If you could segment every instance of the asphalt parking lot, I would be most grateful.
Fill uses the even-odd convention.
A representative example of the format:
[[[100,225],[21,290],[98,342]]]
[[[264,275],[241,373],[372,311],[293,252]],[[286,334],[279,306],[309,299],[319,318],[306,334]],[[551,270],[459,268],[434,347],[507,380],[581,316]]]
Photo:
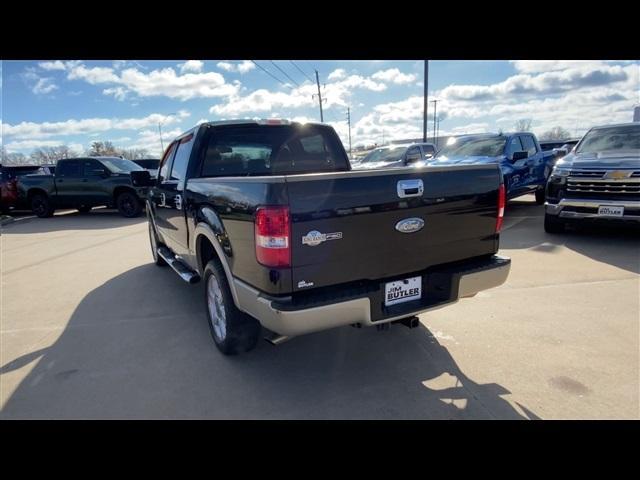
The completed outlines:
[[[2,228],[2,289],[0,373],[1,418],[178,418],[247,419],[640,419],[640,236],[636,231],[592,229],[553,236],[543,232],[543,210],[530,196],[508,204],[500,251],[514,260],[507,284],[443,309],[422,315],[420,328],[410,329],[396,324],[388,332],[347,327],[301,337],[275,347],[263,341],[255,351],[238,357],[223,357],[212,344],[204,314],[202,287],[185,285],[169,268],[159,269],[151,263],[145,217],[124,220],[116,212],[100,209],[86,215],[65,211],[50,219],[24,218]]]

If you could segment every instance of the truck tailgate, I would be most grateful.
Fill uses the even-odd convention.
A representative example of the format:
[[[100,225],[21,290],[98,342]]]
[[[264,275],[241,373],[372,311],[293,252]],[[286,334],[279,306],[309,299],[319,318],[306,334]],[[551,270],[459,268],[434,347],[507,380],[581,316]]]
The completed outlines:
[[[286,181],[292,222],[291,247],[293,291],[297,291],[360,280],[372,280],[410,274],[441,264],[496,253],[498,246],[495,232],[500,174],[498,165],[476,165],[342,172],[337,173],[287,176]],[[416,218],[425,223],[421,229],[408,233],[396,228],[401,221]],[[408,180],[422,180],[423,194],[417,194]],[[409,186],[398,193],[398,182]],[[419,226],[420,222],[409,222],[408,227]],[[413,196],[400,198],[406,193]]]

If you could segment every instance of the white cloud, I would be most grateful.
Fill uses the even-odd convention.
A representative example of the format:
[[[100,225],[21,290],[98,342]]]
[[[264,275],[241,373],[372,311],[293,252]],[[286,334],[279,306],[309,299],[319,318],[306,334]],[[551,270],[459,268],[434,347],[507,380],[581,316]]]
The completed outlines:
[[[241,63],[219,62],[217,65],[217,67],[228,72],[232,72],[244,74],[254,69],[255,68],[255,64],[249,60],[245,60]]]
[[[198,73],[202,71],[205,62],[198,60],[190,60],[186,62],[178,65],[181,73],[189,72]]]
[[[271,111],[275,109],[292,109],[316,106],[318,101],[312,97],[317,93],[317,86],[310,84],[304,84],[289,91],[272,91],[265,89],[258,89],[244,96],[236,95],[230,97],[226,103],[217,104],[212,106],[209,111],[214,114],[220,115],[235,116],[248,113],[255,113]],[[347,107],[353,89],[362,89],[377,92],[385,90],[386,85],[358,75],[352,75],[338,81],[327,83],[323,96],[326,101],[323,106],[328,109],[334,106]]]
[[[4,145],[7,151],[11,153],[18,150],[33,149],[43,147],[51,147],[58,146],[65,143],[60,141],[50,140],[23,140],[21,141],[9,142]]]
[[[74,135],[89,135],[93,133],[106,132],[113,130],[141,129],[151,127],[156,128],[161,121],[164,126],[179,122],[190,115],[187,111],[181,111],[176,115],[165,115],[156,113],[140,118],[130,118],[122,119],[112,118],[70,119],[65,121],[36,123],[32,122],[22,122],[16,125],[3,124],[3,133],[5,137],[11,137],[19,139],[34,140],[51,137]],[[60,140],[55,143],[60,144]]]
[[[53,83],[51,78],[39,78],[32,90],[34,94],[47,94],[55,90],[59,87]]]
[[[392,69],[382,70],[377,72],[372,75],[372,78],[378,80],[390,83],[399,84],[406,84],[414,82],[417,78],[415,74],[405,74],[401,72],[398,68],[390,68]]]
[[[338,68],[329,74],[328,79],[329,80],[338,80],[342,79],[346,77],[346,73],[344,69],[340,68]]]
[[[511,61],[517,71],[524,73],[538,73],[552,71],[564,70],[570,68],[594,69],[605,65],[605,63],[601,61],[589,61],[545,60],[519,60],[515,61]]]
[[[62,70],[62,71],[66,69],[66,65],[61,61],[59,60],[55,60],[57,61],[51,61],[43,62],[39,63],[39,67],[45,70]]]
[[[221,74],[214,72],[177,74],[173,68],[166,68],[154,70],[147,73],[138,68],[128,68],[118,71],[108,67],[88,67],[81,63],[66,62],[68,80],[82,80],[94,85],[101,84],[113,84],[102,91],[106,95],[111,95],[120,100],[125,99],[129,93],[133,93],[141,97],[158,96],[164,96],[181,100],[188,100],[194,98],[226,97],[236,94],[240,87],[239,82],[232,84],[226,83],[224,78]],[[183,67],[190,63],[200,61],[191,61],[184,63]],[[191,63],[190,70],[194,69],[195,64]]]

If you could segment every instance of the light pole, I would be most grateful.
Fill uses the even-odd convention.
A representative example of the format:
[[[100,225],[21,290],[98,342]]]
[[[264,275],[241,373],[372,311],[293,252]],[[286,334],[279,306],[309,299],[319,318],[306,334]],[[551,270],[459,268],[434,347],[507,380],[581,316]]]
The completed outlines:
[[[162,123],[166,121],[168,116],[172,115],[177,115],[177,112],[173,112],[168,114],[167,113],[167,117],[162,121],[158,123],[159,134],[160,138],[161,146],[161,151],[160,155],[161,157],[164,153],[164,148],[163,144],[161,127]]]

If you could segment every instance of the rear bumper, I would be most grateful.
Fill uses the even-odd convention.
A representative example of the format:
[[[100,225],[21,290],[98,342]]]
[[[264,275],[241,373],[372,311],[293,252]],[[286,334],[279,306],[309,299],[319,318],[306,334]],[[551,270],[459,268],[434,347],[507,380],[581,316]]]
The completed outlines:
[[[581,220],[586,219],[591,220],[636,222],[640,223],[640,201],[624,200],[586,199],[562,198],[557,204],[545,203],[545,212],[549,215],[554,215],[564,220]],[[601,206],[619,206],[624,207],[624,215],[620,217],[609,217],[598,215],[598,208]]]
[[[368,326],[386,323],[399,319],[440,308],[455,302],[460,298],[472,296],[481,291],[496,287],[506,282],[510,269],[510,259],[496,255],[489,258],[454,264],[417,273],[423,277],[423,299],[384,308],[383,295],[385,283],[396,278],[382,280],[375,286],[369,286],[364,293],[361,288],[341,292],[333,300],[324,295],[313,298],[307,298],[302,306],[291,299],[276,299],[262,295],[259,291],[239,280],[234,279],[238,307],[260,321],[263,326],[280,335],[294,336],[357,323]],[[404,277],[414,276],[409,274]]]

